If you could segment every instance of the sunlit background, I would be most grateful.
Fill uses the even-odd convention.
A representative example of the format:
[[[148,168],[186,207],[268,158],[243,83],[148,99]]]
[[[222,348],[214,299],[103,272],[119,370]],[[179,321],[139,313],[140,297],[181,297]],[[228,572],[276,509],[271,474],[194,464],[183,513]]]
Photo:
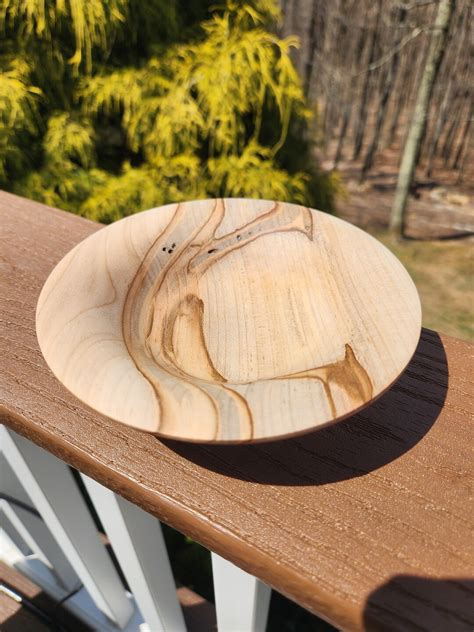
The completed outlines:
[[[336,214],[372,232],[397,254],[412,274],[422,298],[425,326],[473,341],[472,233],[474,225],[472,139],[473,97],[473,5],[469,0],[428,2],[417,0],[281,0],[230,1],[220,4],[204,0],[2,0],[0,11],[0,188],[105,223],[151,207],[180,200],[222,196],[271,198],[305,204]],[[208,552],[169,528],[164,531],[178,580],[212,600],[212,585]],[[331,628],[274,593],[268,629],[293,631]]]
[[[269,198],[304,203],[338,215],[370,231],[392,248],[412,273],[423,299],[425,326],[473,340],[472,295],[473,164],[472,139],[473,97],[472,92],[473,8],[469,0],[422,2],[418,0],[298,0],[229,1],[220,5],[204,0],[90,0],[86,2],[51,0],[4,0],[1,7],[0,80],[0,186],[6,190],[106,223],[147,208],[179,200],[221,196]]]

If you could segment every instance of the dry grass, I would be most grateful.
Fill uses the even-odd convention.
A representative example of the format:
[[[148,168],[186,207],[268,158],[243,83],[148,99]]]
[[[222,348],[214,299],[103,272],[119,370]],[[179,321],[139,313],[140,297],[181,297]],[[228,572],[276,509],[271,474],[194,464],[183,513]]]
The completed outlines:
[[[439,241],[419,241],[409,240],[399,241],[387,233],[378,233],[374,235],[388,247],[402,262],[408,270],[418,288],[423,308],[423,326],[474,342],[474,244],[473,240]]]

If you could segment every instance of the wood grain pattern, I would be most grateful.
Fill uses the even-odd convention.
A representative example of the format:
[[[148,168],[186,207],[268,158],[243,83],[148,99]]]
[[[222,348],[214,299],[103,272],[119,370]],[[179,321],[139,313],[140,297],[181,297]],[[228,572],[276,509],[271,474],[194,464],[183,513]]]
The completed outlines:
[[[60,262],[47,281],[38,301],[37,336],[48,364],[63,384],[84,402],[104,414],[129,425],[172,438],[211,442],[234,442],[263,440],[297,433],[338,420],[363,407],[389,387],[406,366],[415,349],[421,328],[421,312],[417,291],[401,264],[375,239],[343,221],[304,207],[267,201],[218,199],[169,205],[130,217],[109,227],[80,244]]]
[[[257,577],[344,630],[425,630],[431,632],[473,630],[472,547],[472,495],[473,397],[472,344],[424,330],[418,348],[405,373],[385,395],[349,420],[298,438],[267,444],[235,446],[205,446],[166,441],[115,422],[89,409],[62,387],[47,368],[35,338],[35,309],[40,290],[53,267],[75,244],[101,227],[91,222],[8,194],[0,194],[0,421]]]

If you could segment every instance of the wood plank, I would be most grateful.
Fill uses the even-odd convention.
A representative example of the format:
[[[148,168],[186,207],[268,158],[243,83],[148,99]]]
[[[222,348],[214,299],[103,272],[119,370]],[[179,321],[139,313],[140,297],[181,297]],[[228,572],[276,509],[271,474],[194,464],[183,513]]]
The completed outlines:
[[[34,323],[35,306],[42,284],[55,264],[76,243],[100,227],[84,219],[3,193],[0,197],[1,258],[0,263],[0,411],[2,422],[179,530],[248,571],[307,608],[344,629],[472,630],[472,573],[474,558],[470,542],[473,511],[469,502],[472,455],[472,345],[424,329],[414,360],[394,387],[370,407],[346,421],[302,437],[269,444],[238,446],[201,446],[164,440],[118,424],[93,412],[67,392],[48,371],[37,345]]]

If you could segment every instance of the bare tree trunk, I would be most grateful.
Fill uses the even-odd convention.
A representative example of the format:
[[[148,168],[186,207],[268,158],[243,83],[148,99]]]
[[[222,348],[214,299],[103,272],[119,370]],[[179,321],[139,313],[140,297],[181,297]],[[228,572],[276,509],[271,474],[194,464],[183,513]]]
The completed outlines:
[[[412,101],[412,95],[415,90],[415,86],[419,85],[420,68],[424,66],[424,61],[426,57],[426,51],[425,38],[421,38],[418,47],[411,43],[404,52],[403,61],[403,69],[400,78],[397,95],[397,101],[394,112],[390,129],[388,145],[390,146],[397,140],[396,137],[402,113],[409,107]],[[407,137],[407,134],[402,123],[403,134],[400,143],[403,147]],[[416,59],[415,63],[412,62]]]
[[[398,81],[395,82],[394,87],[395,94],[394,101],[390,114],[390,123],[387,130],[384,144],[384,148],[391,146],[395,142],[399,124],[400,117],[408,99],[410,98],[411,92],[411,78],[414,73],[413,54],[411,49],[416,48],[418,61],[415,65],[415,73],[423,54],[422,38],[421,37],[417,46],[415,42],[409,43],[400,54],[400,67],[398,73]]]
[[[431,137],[426,139],[427,148],[426,155],[426,176],[431,178],[433,169],[433,162],[438,150],[439,144],[448,119],[455,80],[459,82],[459,74],[458,67],[461,62],[466,60],[462,52],[469,48],[469,40],[466,47],[466,40],[469,34],[469,10],[463,6],[461,1],[461,9],[458,14],[456,23],[450,29],[449,40],[446,45],[447,50],[450,50],[451,55],[446,54],[443,58],[443,62],[437,79],[438,93],[441,93],[441,102],[434,110],[437,116]]]
[[[395,105],[393,109],[393,114],[389,132],[388,137],[388,146],[391,146],[394,142],[396,134],[398,127],[399,120],[404,100],[404,96],[402,88],[405,82],[404,80],[407,74],[406,68],[401,71],[400,88],[397,93],[396,101]]]
[[[361,27],[359,36],[357,41],[351,66],[351,75],[348,84],[348,89],[345,100],[345,104],[343,108],[342,121],[339,134],[337,147],[334,160],[334,168],[336,168],[342,157],[343,148],[352,113],[353,103],[353,95],[356,85],[356,74],[355,70],[363,54],[365,39],[365,28]]]
[[[450,21],[456,0],[440,0],[438,7],[429,49],[417,95],[414,112],[404,148],[390,221],[390,228],[394,233],[403,234],[404,220],[410,186],[412,182],[427,119],[427,114],[435,80],[443,55]]]
[[[341,52],[336,49],[335,53],[332,51],[333,43],[341,40],[347,33],[347,24],[339,18],[342,13],[341,8],[345,3],[338,0],[333,0],[332,4],[324,3],[319,3],[325,6],[335,7],[331,14],[328,9],[328,17],[325,32],[324,48],[322,52],[322,58],[326,66],[326,71],[328,74],[326,106],[325,110],[324,127],[324,147],[333,139],[334,131],[338,124],[343,112],[341,96],[342,88],[342,76],[339,70],[342,61],[345,57],[346,53],[344,49]]]
[[[463,155],[463,151],[470,134],[469,133],[472,121],[474,107],[471,101],[471,106],[469,112],[464,128],[461,134],[461,137],[453,164],[453,169],[458,170],[460,162]]]
[[[459,97],[458,103],[454,102],[451,112],[451,123],[446,134],[445,141],[441,153],[444,160],[444,165],[447,166],[451,157],[451,155],[459,124],[464,106],[464,95]]]
[[[350,103],[347,103],[344,108],[343,114],[343,118],[340,130],[338,139],[338,143],[334,160],[334,168],[336,168],[342,158],[342,154],[344,142],[349,124],[352,108]]]
[[[394,39],[394,48],[397,52],[394,53],[385,78],[377,111],[375,128],[372,140],[366,154],[360,177],[361,183],[365,178],[367,173],[372,166],[379,143],[390,95],[396,79],[399,62],[399,53],[397,50],[401,40],[401,28]],[[398,18],[398,27],[404,23],[406,16],[406,9],[400,7],[395,13]]]
[[[324,115],[322,123],[323,135],[323,146],[326,147],[331,139],[332,133],[333,118],[334,114],[333,109],[333,104],[335,93],[334,86],[334,82],[331,78],[329,81],[329,85],[326,91],[326,99],[324,111]]]
[[[448,117],[447,109],[451,90],[452,81],[448,78],[448,85],[445,91],[440,108],[427,156],[427,162],[426,173],[427,177],[431,178],[434,157],[436,153],[441,135]]]
[[[462,184],[464,177],[464,172],[465,166],[467,162],[467,157],[470,151],[471,142],[472,138],[472,126],[470,126],[468,132],[466,143],[466,148],[462,157],[457,180],[456,179],[456,184]]]
[[[362,91],[362,95],[356,123],[356,135],[354,145],[353,160],[357,160],[360,154],[364,137],[367,115],[367,111],[369,96],[369,92],[371,76],[370,65],[374,62],[378,31],[381,13],[382,4],[382,0],[378,0],[376,20],[373,30],[371,41],[366,74]]]
[[[318,29],[318,20],[324,20],[325,16],[321,17],[318,10],[317,4],[317,0],[313,0],[309,33],[308,54],[305,66],[304,86],[306,95],[311,98],[310,90],[312,81],[314,59],[318,43],[317,40],[317,31],[321,32],[322,28]]]

